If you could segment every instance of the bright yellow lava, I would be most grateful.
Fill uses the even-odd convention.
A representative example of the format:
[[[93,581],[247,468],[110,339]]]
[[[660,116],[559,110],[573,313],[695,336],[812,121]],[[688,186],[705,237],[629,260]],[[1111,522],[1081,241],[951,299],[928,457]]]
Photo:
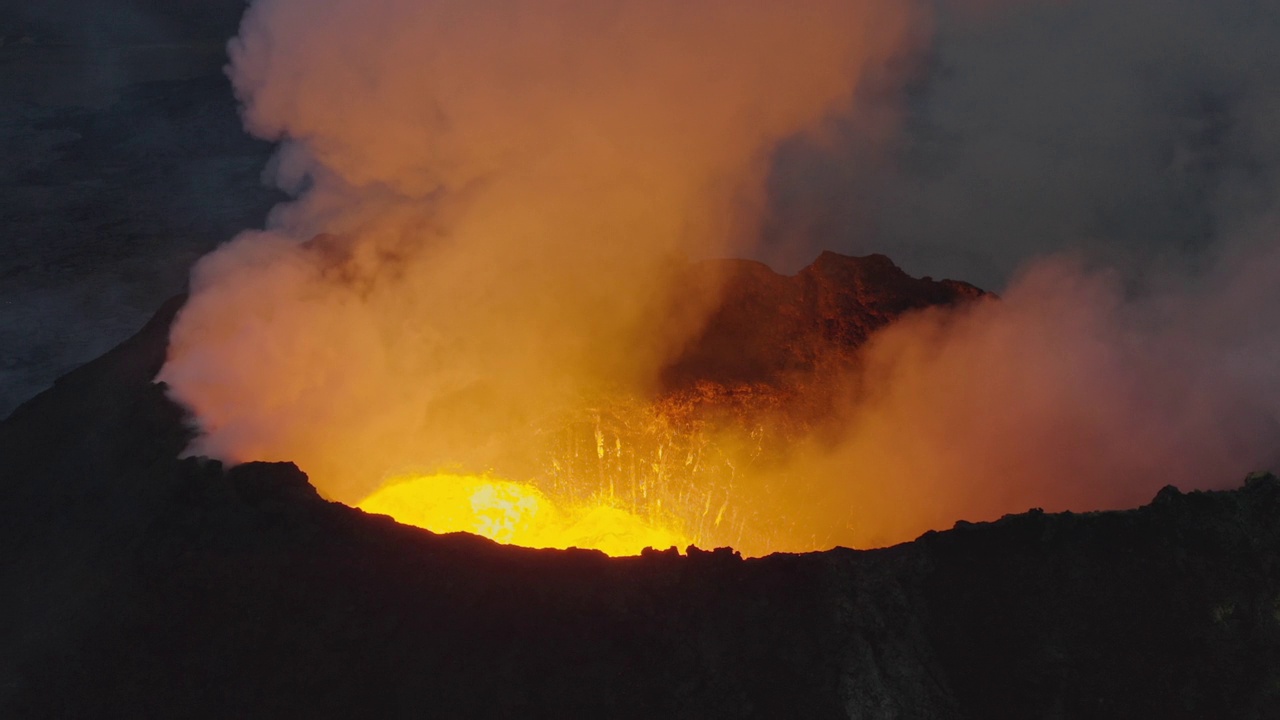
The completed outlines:
[[[560,508],[543,493],[531,485],[479,476],[448,474],[435,474],[393,479],[357,505],[367,512],[389,515],[399,522],[424,528],[438,533],[469,532],[506,544],[537,548],[597,548],[610,556],[634,556],[646,548],[686,547],[690,542],[678,532],[658,525],[635,514],[606,504],[578,507]]]

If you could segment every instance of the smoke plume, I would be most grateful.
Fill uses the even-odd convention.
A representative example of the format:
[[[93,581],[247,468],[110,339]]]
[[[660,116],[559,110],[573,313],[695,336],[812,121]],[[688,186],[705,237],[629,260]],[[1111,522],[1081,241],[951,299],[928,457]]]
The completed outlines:
[[[1248,472],[1280,465],[1280,324],[1276,320],[1280,227],[1274,215],[1280,195],[1280,133],[1276,129],[1280,66],[1272,46],[1280,10],[1247,0],[1208,4],[1177,0],[1017,0],[982,3],[937,0],[932,36],[911,62],[902,63],[820,146],[802,140],[785,146],[770,174],[770,256],[792,263],[830,246],[849,253],[887,252],[911,271],[957,276],[1000,291],[1004,298],[954,312],[931,312],[896,323],[868,345],[863,371],[849,378],[843,414],[828,433],[795,452],[793,464],[761,486],[790,485],[791,546],[873,545],[910,539],[923,530],[1035,508],[1084,510],[1130,506],[1146,501],[1164,484],[1200,489],[1233,486]],[[865,130],[880,105],[905,109],[898,132],[887,137]]]
[[[1196,280],[1181,278],[1138,296],[1126,292],[1116,271],[1086,269],[1075,257],[1057,256],[1032,263],[1013,282],[1005,295],[955,310],[933,310],[902,319],[875,336],[865,349],[863,368],[849,381],[838,429],[796,450],[783,475],[767,480],[810,486],[792,495],[809,500],[786,509],[798,528],[818,535],[793,537],[794,544],[874,546],[911,539],[925,530],[949,527],[956,519],[987,520],[1036,507],[1052,511],[1132,507],[1147,502],[1165,484],[1194,489],[1235,487],[1248,472],[1276,467],[1280,454],[1280,320],[1268,309],[1280,306],[1280,245],[1273,221],[1233,241],[1234,250]]]
[[[192,451],[233,460],[296,460],[331,498],[358,501],[390,471],[452,463],[477,471],[492,467],[549,407],[603,387],[643,391],[661,364],[697,325],[712,295],[677,285],[682,258],[748,251],[772,151],[778,142],[848,108],[866,65],[880,62],[911,40],[914,16],[898,3],[816,0],[786,4],[667,0],[382,1],[256,0],[231,46],[231,75],[252,134],[284,142],[272,172],[298,199],[277,209],[267,230],[244,234],[201,262],[192,275],[192,297],[173,331],[170,358],[160,378],[199,416],[204,434]]]
[[[1148,273],[1154,264],[1200,270],[1211,261],[1215,246],[1239,237],[1273,210],[1280,181],[1280,54],[1273,49],[1280,30],[1280,5],[1252,0],[991,0],[931,0],[933,33],[908,63],[900,63],[880,95],[883,105],[906,108],[899,133],[888,141],[867,135],[858,117],[881,111],[870,101],[842,123],[836,141],[814,149],[792,143],[771,184],[775,218],[793,259],[805,262],[822,248],[853,254],[885,252],[911,273],[957,277],[998,291],[1030,260],[1070,249],[1131,276]]]
[[[228,459],[296,460],[329,497],[355,503],[395,472],[488,471],[535,451],[541,420],[598,393],[644,396],[662,366],[698,328],[716,292],[682,285],[684,258],[753,253],[796,260],[798,248],[838,241],[906,256],[907,266],[998,284],[1019,267],[999,299],[905,317],[870,340],[858,369],[822,390],[837,411],[779,462],[737,472],[702,515],[735,518],[734,534],[699,540],[736,543],[745,552],[891,543],[963,518],[979,520],[1032,508],[1085,510],[1138,504],[1169,482],[1187,488],[1224,486],[1280,459],[1280,342],[1277,223],[1262,212],[1274,202],[1272,103],[1252,91],[1271,86],[1273,63],[1232,75],[1231,65],[1258,52],[1258,42],[1235,43],[1223,62],[1204,60],[1177,23],[1154,24],[1147,45],[1128,33],[1162,11],[1149,1],[940,3],[935,19],[899,3],[827,0],[780,4],[662,0],[466,2],[255,0],[231,49],[231,72],[251,133],[283,143],[271,173],[297,199],[277,209],[267,230],[246,233],[198,264],[162,377],[201,420],[203,434],[191,451]],[[1190,89],[1158,84],[1130,94],[1132,82],[1184,66],[1204,69]],[[1044,16],[1063,24],[1056,46],[1033,40]],[[1192,272],[1163,250],[1194,248]],[[1201,25],[1236,21],[1197,5]],[[1074,57],[1061,44],[1087,52],[1079,65],[1035,59]],[[589,460],[609,452],[598,427]],[[753,247],[762,218],[773,247]],[[1099,27],[1119,33],[1110,44],[1092,42]]]

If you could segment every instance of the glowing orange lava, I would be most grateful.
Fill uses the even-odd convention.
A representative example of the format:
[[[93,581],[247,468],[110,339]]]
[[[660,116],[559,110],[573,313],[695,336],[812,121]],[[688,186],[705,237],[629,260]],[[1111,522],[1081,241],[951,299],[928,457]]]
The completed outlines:
[[[602,500],[586,505],[560,506],[533,485],[481,476],[440,473],[391,479],[357,506],[368,512],[388,515],[400,522],[440,533],[469,532],[503,543],[536,548],[595,548],[611,556],[635,556],[648,547],[662,549],[687,546],[690,541],[661,518],[643,517]]]

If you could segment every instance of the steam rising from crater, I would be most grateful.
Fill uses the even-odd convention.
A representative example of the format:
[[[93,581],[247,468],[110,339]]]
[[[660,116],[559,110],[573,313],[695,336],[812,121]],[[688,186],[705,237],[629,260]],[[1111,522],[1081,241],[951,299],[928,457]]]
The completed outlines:
[[[851,104],[865,67],[882,61],[910,39],[913,18],[904,5],[870,0],[773,3],[668,0],[336,1],[256,0],[232,46],[230,72],[251,133],[284,142],[273,172],[299,199],[275,210],[268,230],[244,234],[198,264],[189,301],[173,332],[170,359],[162,374],[176,398],[194,409],[205,432],[192,451],[224,458],[295,460],[330,497],[352,502],[372,491],[386,472],[451,463],[484,469],[503,457],[541,412],[574,395],[605,387],[642,391],[699,322],[714,294],[678,285],[682,258],[742,253],[752,239],[770,153],[779,140],[814,127]]]
[[[776,510],[819,533],[817,543],[875,546],[908,540],[929,529],[945,529],[958,519],[987,520],[1037,507],[1053,512],[1129,508],[1148,502],[1162,486],[1172,484],[1184,490],[1235,487],[1250,472],[1277,468],[1280,450],[1280,318],[1270,308],[1280,307],[1280,226],[1272,220],[1224,241],[1230,248],[1198,277],[1166,276],[1162,285],[1141,293],[1126,292],[1117,272],[1087,268],[1070,256],[1044,257],[1025,268],[1001,299],[988,298],[958,309],[935,309],[901,319],[876,335],[864,348],[862,369],[847,380],[834,433],[795,449],[790,464],[768,483],[789,485],[801,503],[785,502]]]
[[[198,264],[161,378],[198,417],[204,431],[191,451],[231,460],[295,460],[330,498],[357,503],[391,475],[473,473],[514,465],[549,444],[543,423],[592,396],[645,397],[663,367],[701,326],[718,290],[685,284],[685,258],[751,254],[774,148],[799,133],[822,134],[825,119],[854,109],[863,77],[890,83],[885,61],[909,49],[929,23],[908,4],[860,0],[806,0],[789,3],[661,0],[382,0],[255,0],[232,47],[231,73],[251,133],[284,142],[271,171],[298,199],[276,209],[267,230],[245,233]],[[1190,487],[1225,485],[1280,458],[1280,337],[1276,222],[1227,238],[1214,268],[1197,276],[1145,277],[1155,290],[1135,296],[1114,276],[1059,257],[1030,264],[999,300],[906,317],[871,339],[858,369],[818,390],[834,412],[771,466],[740,474],[736,466],[692,503],[715,525],[735,512],[770,528],[766,537],[717,536],[749,553],[896,542],[964,518],[987,519],[1033,506],[1081,510],[1137,504],[1168,482]],[[622,463],[621,440],[603,433],[598,418],[585,460]],[[690,454],[647,458],[657,474],[695,464]],[[672,429],[648,407],[651,445]],[[1044,237],[987,238],[1036,248]],[[956,202],[965,213],[990,213],[990,206]],[[894,135],[887,125],[867,134],[872,143]]]

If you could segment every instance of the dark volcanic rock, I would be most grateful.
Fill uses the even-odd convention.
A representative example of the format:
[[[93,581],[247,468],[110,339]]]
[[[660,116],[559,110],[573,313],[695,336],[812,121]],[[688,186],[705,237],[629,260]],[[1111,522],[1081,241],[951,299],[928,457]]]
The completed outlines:
[[[730,551],[648,554],[615,560],[592,551],[542,551],[505,547],[469,535],[435,535],[321,499],[292,464],[251,464],[229,469],[208,460],[175,458],[188,437],[180,414],[150,381],[163,358],[165,332],[176,301],[137,336],[28,403],[0,426],[4,606],[0,615],[0,714],[15,717],[446,717],[1273,718],[1280,684],[1280,480],[1263,475],[1236,492],[1161,493],[1152,505],[1128,512],[1050,515],[1037,512],[927,535],[913,543],[867,553],[845,550],[744,560]]]
[[[668,391],[710,380],[721,385],[764,384],[777,387],[788,385],[793,377],[848,364],[854,351],[873,333],[903,313],[928,307],[953,305],[985,295],[983,291],[964,282],[912,278],[885,256],[850,257],[827,251],[794,276],[780,275],[762,263],[746,260],[718,260],[694,266],[695,273],[712,275],[695,279],[702,285],[710,280],[722,286],[722,300],[702,331],[662,374]]]

